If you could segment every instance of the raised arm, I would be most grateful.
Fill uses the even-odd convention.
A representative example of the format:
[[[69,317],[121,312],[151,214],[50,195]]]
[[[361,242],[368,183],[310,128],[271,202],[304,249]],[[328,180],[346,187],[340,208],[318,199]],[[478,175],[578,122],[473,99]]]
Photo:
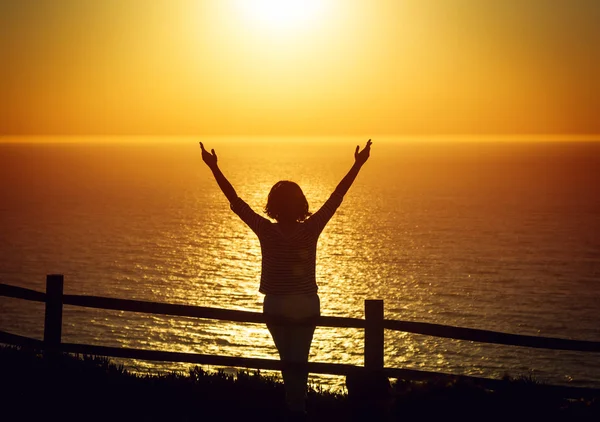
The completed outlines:
[[[357,145],[355,153],[355,163],[338,185],[328,200],[322,205],[320,209],[316,212],[306,221],[310,228],[311,226],[314,233],[318,235],[324,228],[342,202],[344,196],[347,192],[354,181],[360,170],[369,157],[371,144],[370,138],[362,152]]]
[[[200,142],[200,145],[202,153],[202,159],[211,170],[218,185],[230,203],[232,203],[238,198],[237,194],[235,190],[231,184],[223,174],[219,168],[217,162],[217,156],[213,148],[209,153],[203,146],[202,142]]]
[[[334,193],[344,196],[347,192],[354,181],[359,172],[361,168],[369,158],[372,141],[369,139],[365,147],[361,152],[359,146],[356,147],[355,154],[355,162],[349,171],[344,177],[335,189]]]

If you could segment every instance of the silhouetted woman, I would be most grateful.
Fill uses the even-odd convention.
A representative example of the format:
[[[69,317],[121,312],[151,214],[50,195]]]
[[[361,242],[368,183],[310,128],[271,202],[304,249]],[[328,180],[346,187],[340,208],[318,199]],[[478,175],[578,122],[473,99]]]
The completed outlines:
[[[220,188],[230,203],[231,208],[252,230],[258,237],[261,245],[262,263],[260,287],[259,291],[265,295],[263,310],[267,320],[267,326],[273,338],[283,365],[282,371],[288,408],[294,412],[304,413],[308,373],[307,363],[311,344],[316,325],[316,319],[320,314],[320,304],[315,274],[317,241],[320,234],[337,209],[370,154],[371,139],[362,151],[356,147],[354,164],[329,198],[317,212],[311,215],[307,201],[301,189],[296,183],[289,181],[278,181],[269,192],[265,213],[276,222],[271,221],[255,213],[237,194],[218,166],[214,149],[209,153],[200,142],[202,159],[211,170]]]

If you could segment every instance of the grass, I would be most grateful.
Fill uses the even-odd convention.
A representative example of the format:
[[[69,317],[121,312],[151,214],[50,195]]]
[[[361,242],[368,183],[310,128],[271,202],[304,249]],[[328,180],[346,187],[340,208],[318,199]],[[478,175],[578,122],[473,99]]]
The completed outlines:
[[[26,421],[58,420],[65,421],[280,421],[284,418],[284,389],[278,378],[266,376],[257,371],[239,372],[236,376],[220,371],[209,372],[197,367],[186,374],[140,375],[131,373],[107,359],[100,357],[62,355],[52,358],[45,357],[33,350],[0,346],[0,378],[1,394],[0,419]],[[472,383],[432,381],[422,382],[399,380],[388,389],[367,388],[360,394],[351,396],[311,388],[308,395],[308,421],[314,421],[435,420],[563,420],[600,421],[600,395],[578,399],[567,399],[546,389],[532,378],[507,379],[500,388],[490,391]]]

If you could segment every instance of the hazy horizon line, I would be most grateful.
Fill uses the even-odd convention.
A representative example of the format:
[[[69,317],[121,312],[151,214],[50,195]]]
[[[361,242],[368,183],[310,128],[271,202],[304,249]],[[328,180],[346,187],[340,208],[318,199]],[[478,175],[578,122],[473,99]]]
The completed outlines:
[[[179,135],[159,135],[129,134],[125,135],[117,134],[19,134],[0,134],[0,144],[11,143],[116,143],[125,141],[129,143],[142,142],[150,142],[155,143],[169,141],[185,142],[194,139],[215,139],[235,141],[241,141],[249,139],[267,141],[278,139],[314,141],[328,141],[353,139],[364,140],[371,139],[381,142],[412,142],[416,141],[429,142],[577,142],[600,142],[600,134],[437,134],[433,135],[415,134],[369,134],[309,135],[245,135],[217,134]]]

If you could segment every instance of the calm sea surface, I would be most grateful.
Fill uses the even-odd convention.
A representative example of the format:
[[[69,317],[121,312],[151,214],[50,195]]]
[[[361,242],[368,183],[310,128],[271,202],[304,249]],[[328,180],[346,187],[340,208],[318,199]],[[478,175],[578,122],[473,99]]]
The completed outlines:
[[[600,341],[600,143],[476,143],[374,142],[372,156],[320,238],[317,271],[323,315],[363,317],[364,299],[385,299],[385,318],[428,322],[522,334]],[[77,144],[0,144],[0,282],[43,291],[46,273],[65,274],[65,293],[91,295],[260,311],[263,297],[258,292],[260,253],[258,239],[232,212],[201,158],[196,140],[138,139],[134,142]],[[264,326],[89,309],[65,306],[63,341],[93,344],[277,359],[276,350]],[[482,344],[386,331],[385,366],[491,377],[532,375],[545,382],[600,387],[600,355]],[[312,210],[318,209],[353,163],[353,148],[359,140],[239,140],[216,138],[202,140],[217,151],[222,169],[243,198],[257,211],[263,209],[270,186],[284,178],[302,185]],[[360,330],[317,328],[310,360],[362,364],[363,334]],[[0,330],[42,339],[43,305],[0,296]],[[125,360],[127,367],[141,371],[186,370],[187,365]],[[338,387],[344,380],[336,377],[315,377],[312,381]]]

